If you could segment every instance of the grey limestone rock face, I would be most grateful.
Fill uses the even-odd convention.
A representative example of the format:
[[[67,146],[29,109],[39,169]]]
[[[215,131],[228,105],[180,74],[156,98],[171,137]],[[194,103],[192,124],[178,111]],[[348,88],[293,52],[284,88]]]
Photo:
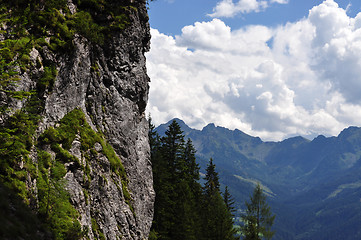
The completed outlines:
[[[107,140],[112,146],[120,158],[125,168],[129,181],[128,186],[132,201],[133,212],[125,201],[123,194],[117,187],[121,180],[110,171],[109,162],[105,156],[99,156],[92,161],[91,168],[91,180],[89,188],[88,205],[86,203],[83,191],[83,174],[80,170],[74,173],[69,171],[66,176],[69,191],[76,208],[81,214],[80,224],[92,228],[91,218],[95,219],[106,239],[117,239],[117,237],[124,239],[146,239],[150,230],[153,214],[154,193],[152,183],[152,174],[148,138],[148,124],[144,115],[148,93],[148,83],[149,79],[146,73],[144,52],[149,49],[149,29],[144,1],[139,1],[138,14],[132,16],[132,25],[119,35],[108,40],[104,47],[92,45],[84,38],[80,36],[74,39],[75,47],[73,55],[58,59],[59,65],[59,73],[55,81],[54,90],[46,99],[45,110],[44,126],[51,126],[68,112],[79,106],[87,116],[88,123],[96,130],[97,126],[105,135]],[[90,233],[88,238],[93,239],[95,233]],[[74,141],[74,154],[78,147]]]
[[[136,6],[137,10],[130,13],[130,26],[106,39],[103,45],[94,44],[84,37],[76,34],[73,41],[74,49],[70,54],[49,52],[45,46],[40,54],[34,47],[30,54],[30,59],[34,64],[49,61],[56,64],[57,74],[52,91],[45,92],[44,97],[45,105],[41,122],[37,131],[38,136],[50,127],[56,127],[59,121],[68,113],[77,108],[83,111],[89,124],[94,131],[102,133],[108,143],[112,146],[125,168],[128,181],[127,187],[131,198],[130,203],[126,201],[120,177],[111,171],[110,163],[106,156],[102,154],[102,146],[97,142],[93,150],[86,153],[82,150],[79,137],[75,139],[69,152],[85,165],[86,154],[92,157],[88,160],[90,172],[88,176],[76,163],[66,163],[66,189],[70,194],[72,204],[79,213],[79,221],[83,228],[88,227],[87,239],[98,239],[100,231],[106,239],[147,239],[153,218],[153,206],[155,195],[153,188],[152,173],[148,135],[148,123],[145,117],[145,110],[148,98],[149,78],[146,73],[144,53],[149,50],[150,33],[145,0],[135,0],[132,4]],[[16,90],[28,91],[35,88],[35,84],[31,80],[27,73],[23,73]],[[14,111],[23,107],[25,101],[16,99],[3,99],[7,96],[0,96],[0,101],[4,101]],[[68,7],[73,14],[77,11],[75,1],[68,0]],[[33,76],[39,75],[45,70],[41,67],[37,68],[33,67],[31,71]],[[12,113],[0,115],[1,120],[5,121]],[[30,157],[36,162],[36,153]],[[48,152],[54,155],[49,147]]]

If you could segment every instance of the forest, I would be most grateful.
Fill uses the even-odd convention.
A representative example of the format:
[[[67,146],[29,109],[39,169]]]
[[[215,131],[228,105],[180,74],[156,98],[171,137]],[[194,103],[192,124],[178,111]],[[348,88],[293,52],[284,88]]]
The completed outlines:
[[[151,151],[151,159],[153,167],[154,188],[156,193],[155,210],[152,228],[149,239],[170,240],[198,239],[211,240],[228,240],[245,239],[271,239],[274,233],[271,229],[275,217],[272,213],[261,188],[258,183],[249,202],[245,203],[247,207],[241,217],[243,224],[239,227],[235,227],[234,222],[235,212],[234,201],[226,185],[222,193],[219,180],[219,176],[212,158],[208,162],[204,176],[200,177],[200,170],[195,157],[196,151],[190,139],[186,140],[178,123],[174,121],[169,125],[163,137],[159,136],[149,117],[149,135]]]

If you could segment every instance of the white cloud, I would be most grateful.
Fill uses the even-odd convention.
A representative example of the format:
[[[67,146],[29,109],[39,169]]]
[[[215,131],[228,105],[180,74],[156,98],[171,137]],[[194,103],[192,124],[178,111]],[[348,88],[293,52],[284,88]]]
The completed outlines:
[[[361,96],[358,91],[361,87],[361,13],[352,19],[332,0],[327,0],[311,9],[308,16],[300,21],[275,28],[268,28],[264,26],[248,26],[234,31],[219,19],[184,27],[180,36],[175,37],[167,36],[152,29],[151,51],[147,55],[147,67],[151,80],[150,99],[148,107],[156,124],[164,123],[174,117],[179,117],[193,127],[200,128],[210,122],[229,128],[237,128],[250,134],[259,136],[266,140],[278,140],[295,135],[312,135],[319,134],[334,135],[349,125],[359,125],[361,117]],[[272,46],[267,45],[272,40]]]
[[[289,0],[271,0],[271,3],[287,4],[288,4]]]
[[[238,0],[238,2],[234,3],[233,0],[221,0],[221,1],[217,3],[216,7],[213,9],[213,13],[207,15],[211,16],[209,17],[214,17],[218,18],[223,17],[233,17],[241,13],[242,14],[253,12],[258,12],[262,11],[268,7],[269,7],[269,3],[265,0]],[[270,0],[270,3],[287,4],[289,0]]]

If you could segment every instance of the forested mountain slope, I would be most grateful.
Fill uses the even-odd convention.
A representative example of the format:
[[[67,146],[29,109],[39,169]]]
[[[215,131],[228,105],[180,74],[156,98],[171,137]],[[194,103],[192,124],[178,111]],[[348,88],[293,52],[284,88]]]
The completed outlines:
[[[236,198],[239,208],[244,208],[243,203],[249,196],[256,182],[260,182],[267,194],[273,211],[277,215],[274,227],[276,231],[275,239],[358,239],[361,235],[361,180],[361,129],[356,127],[350,127],[344,130],[336,137],[329,137],[319,136],[311,141],[301,137],[295,137],[279,142],[264,142],[259,138],[250,136],[238,130],[231,130],[210,124],[200,130],[191,129],[181,120],[177,119],[186,136],[191,138],[197,151],[197,159],[203,170],[206,162],[212,156],[220,174],[220,183],[229,186],[232,195]],[[164,131],[166,125],[160,125],[157,129],[161,135]]]

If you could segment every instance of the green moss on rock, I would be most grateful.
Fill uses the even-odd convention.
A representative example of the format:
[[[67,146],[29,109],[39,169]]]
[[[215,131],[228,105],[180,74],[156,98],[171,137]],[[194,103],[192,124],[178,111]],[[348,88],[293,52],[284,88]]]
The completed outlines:
[[[126,180],[126,173],[121,161],[110,144],[106,141],[102,133],[98,133],[93,130],[87,122],[84,114],[81,109],[74,109],[74,110],[65,115],[63,119],[59,121],[59,126],[55,128],[49,128],[41,135],[39,139],[42,144],[51,144],[52,150],[58,154],[67,155],[63,150],[68,151],[76,137],[78,136],[81,143],[81,149],[84,154],[89,150],[95,153],[94,146],[98,142],[102,147],[101,152],[106,156],[110,163],[111,169],[114,172],[123,179]],[[75,161],[74,157],[61,157],[64,161],[67,159],[71,161]],[[75,160],[78,162],[80,160]]]

